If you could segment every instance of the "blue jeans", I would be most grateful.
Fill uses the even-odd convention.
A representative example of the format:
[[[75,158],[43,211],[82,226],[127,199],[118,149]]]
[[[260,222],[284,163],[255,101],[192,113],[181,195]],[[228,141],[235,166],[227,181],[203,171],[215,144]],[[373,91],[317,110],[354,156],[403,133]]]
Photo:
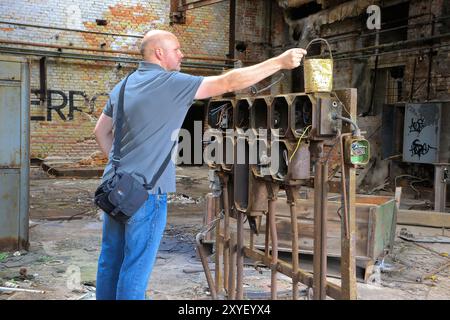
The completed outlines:
[[[104,217],[102,243],[102,247],[98,263],[96,290],[96,300],[144,300],[147,286],[166,224],[167,206],[167,194],[155,195],[151,194],[148,199],[143,205],[125,224],[118,222],[105,213]]]

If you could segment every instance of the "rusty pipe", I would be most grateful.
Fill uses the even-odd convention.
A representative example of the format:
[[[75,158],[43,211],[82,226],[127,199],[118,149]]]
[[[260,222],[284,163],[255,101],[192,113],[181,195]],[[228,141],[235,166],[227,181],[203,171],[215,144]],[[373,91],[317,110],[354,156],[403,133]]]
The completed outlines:
[[[227,288],[229,282],[228,280],[229,272],[230,242],[230,231],[229,227],[230,219],[229,207],[228,188],[228,178],[226,175],[222,175],[222,180],[223,190],[222,194],[223,204],[225,214],[224,221],[224,243],[223,252],[224,274],[224,287]]]
[[[136,55],[140,55],[140,52],[136,51],[126,50],[117,50],[101,49],[89,47],[78,47],[74,46],[60,45],[45,43],[28,42],[24,41],[12,40],[0,39],[0,43],[19,45],[23,45],[37,47],[42,47],[60,49],[64,49],[84,51],[90,51],[108,53],[123,54]]]
[[[292,281],[292,294],[293,300],[298,300],[298,296],[299,280],[298,276],[299,266],[299,260],[298,237],[298,223],[296,205],[296,199],[299,193],[299,187],[292,185],[287,185],[285,188],[287,196],[287,200],[290,207],[291,221],[291,229],[292,253],[291,257],[292,263],[292,271],[291,275]]]
[[[249,246],[252,251],[254,248],[254,231],[253,233],[250,229],[249,242]]]
[[[266,212],[265,217],[266,222],[265,225],[265,255],[268,260],[269,258],[269,242],[270,238],[269,227],[269,212]]]
[[[321,200],[322,185],[321,183],[322,175],[321,165],[318,159],[315,165],[314,188],[314,239],[313,246],[314,244],[313,257],[313,300],[320,300],[321,280],[320,276],[321,268],[321,213]]]
[[[216,247],[215,258],[215,288],[217,293],[221,292],[222,288],[223,288],[221,268],[221,259],[223,252],[223,244],[221,238],[221,221],[219,221],[216,227],[215,242]],[[215,197],[216,204],[215,209],[216,207],[216,219],[220,214],[220,201],[221,197]]]
[[[292,292],[293,300],[298,300],[298,290],[299,286],[298,275],[299,262],[298,241],[298,227],[297,214],[295,204],[295,197],[290,205],[292,236]]]
[[[326,299],[326,287],[327,265],[327,200],[328,202],[327,196],[328,178],[327,180],[328,174],[328,166],[326,162],[322,166],[322,173],[323,185],[321,201],[321,244],[322,248],[321,255],[321,299],[324,300]]]
[[[322,163],[319,158],[315,165],[314,190],[315,193],[314,198],[314,247],[313,268],[314,272],[313,285],[314,300],[324,300],[326,297],[326,283],[327,261],[326,239],[327,227],[327,190],[326,192],[328,174],[327,169],[328,167],[326,163]]]
[[[343,220],[344,224],[344,235],[346,239],[349,239],[349,227],[348,216],[349,218],[348,209],[349,211],[348,204],[347,191],[346,180],[346,176],[345,172],[346,168],[344,158],[344,146],[343,137],[346,136],[350,136],[353,134],[349,133],[344,133],[340,135],[340,149],[341,157],[340,155],[341,165],[341,175],[342,193],[344,212]]]
[[[236,297],[239,301],[243,299],[243,271],[244,261],[243,242],[244,226],[243,228],[244,220],[244,213],[238,210],[237,213],[237,245],[236,252],[237,256],[236,261],[237,273],[236,271],[237,276],[236,285]]]
[[[276,301],[277,297],[277,274],[278,252],[278,242],[276,226],[275,211],[275,198],[271,197],[269,201],[269,213],[268,211],[269,219],[269,226],[272,246],[271,269],[271,298]]]
[[[216,219],[216,209],[215,207],[216,203],[216,198],[211,193],[206,195],[206,215],[204,219],[204,225],[206,226],[213,222],[212,221]],[[211,235],[212,234],[208,232],[211,230],[208,230],[208,231],[205,235],[203,240],[212,240]],[[220,215],[217,215],[218,219]]]
[[[230,246],[229,244],[230,250],[229,268],[228,287],[228,299],[231,300],[235,300],[236,296],[236,244],[237,242],[235,233],[232,233],[230,239]]]
[[[201,261],[205,274],[207,281],[211,294],[211,298],[215,300],[217,299],[217,293],[215,287],[214,281],[213,281],[211,273],[207,259],[203,242],[204,234],[199,232],[196,236],[196,240],[197,248]]]
[[[136,55],[140,56],[141,55],[140,51],[130,50],[118,50],[102,49],[91,47],[82,47],[63,45],[44,43],[31,42],[15,40],[0,39],[0,43],[9,44],[20,45],[24,45],[28,46],[49,48],[62,49],[74,50],[83,51],[88,51],[119,54]],[[239,60],[235,59],[232,59],[215,56],[202,56],[204,55],[192,56],[188,55],[183,57],[184,59],[193,60],[216,61],[231,62],[235,62]]]

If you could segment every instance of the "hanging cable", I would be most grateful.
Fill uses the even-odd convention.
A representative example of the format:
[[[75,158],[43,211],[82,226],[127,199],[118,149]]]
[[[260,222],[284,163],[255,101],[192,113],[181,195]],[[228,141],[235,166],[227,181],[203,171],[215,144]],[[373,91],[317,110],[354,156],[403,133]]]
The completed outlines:
[[[298,141],[296,148],[293,153],[289,159],[289,162],[291,162],[301,143],[302,138],[303,138],[307,131],[311,126],[312,125],[310,125],[306,127],[303,132]]]

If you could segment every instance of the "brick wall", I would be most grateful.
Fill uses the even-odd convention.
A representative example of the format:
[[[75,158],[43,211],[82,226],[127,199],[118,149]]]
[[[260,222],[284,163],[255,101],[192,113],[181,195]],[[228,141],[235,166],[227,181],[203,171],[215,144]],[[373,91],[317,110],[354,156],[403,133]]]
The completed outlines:
[[[247,49],[242,52],[236,50],[235,55],[237,59],[250,61],[249,64],[253,64],[275,56],[281,53],[285,50],[286,38],[288,31],[288,27],[284,20],[283,13],[283,9],[279,7],[277,1],[245,0],[236,0],[236,43],[244,43]],[[290,72],[284,72],[285,76],[282,81],[275,85],[269,90],[265,91],[264,94],[271,94],[286,93],[290,92]],[[279,72],[257,84],[257,88],[264,88],[273,81],[279,79],[281,72]],[[250,95],[249,90],[243,90],[237,94],[244,95]]]
[[[29,24],[131,35],[142,35],[145,31],[155,28],[171,31],[178,36],[185,55],[225,56],[228,52],[229,13],[229,3],[224,2],[188,11],[185,25],[169,25],[170,0],[145,1],[135,0],[88,0],[81,2],[62,0],[38,1],[34,0],[0,1],[0,20],[5,20]],[[113,87],[134,65],[95,61],[87,61],[62,58],[47,58],[47,87],[50,99],[43,105],[39,105],[39,98],[35,92],[39,87],[39,60],[34,56],[31,68],[31,116],[31,155],[40,157],[53,156],[85,157],[98,149],[92,134],[97,118],[107,100],[107,94]],[[111,50],[138,50],[139,38],[85,33],[41,28],[35,28],[1,24],[0,29],[0,38],[15,41],[22,41],[64,46],[83,47]],[[95,19],[107,19],[107,26],[98,26]],[[95,52],[86,53],[117,57],[121,55]],[[55,48],[37,48],[33,49],[55,51]],[[124,57],[139,58],[135,55],[122,55]],[[189,71],[206,74],[198,69]],[[63,49],[63,52],[82,52]],[[8,45],[19,49],[21,45]]]
[[[356,52],[339,56],[343,51],[357,50],[361,48],[375,45],[375,37],[360,36],[375,30],[368,30],[366,24],[367,15],[366,8],[371,4],[377,4],[383,7],[404,3],[404,1],[374,1],[357,0],[345,2],[299,20],[287,20],[289,37],[282,33],[272,40],[274,45],[278,38],[284,38],[286,43],[294,44],[293,36],[296,26],[301,34],[306,36],[301,42],[306,43],[313,38],[320,36],[328,39],[336,55],[334,63],[334,88],[358,87],[358,106],[361,112],[365,111],[370,100],[370,87],[371,71],[375,66],[375,57],[373,53]],[[427,99],[428,74],[429,66],[429,42],[421,42],[390,49],[398,52],[379,55],[378,68],[389,68],[395,66],[404,66],[403,92],[403,101],[411,96],[411,89],[414,80],[412,96],[412,101],[423,101]],[[410,0],[407,14],[409,17],[407,34],[405,40],[413,40],[425,38],[433,34],[429,23],[431,14],[438,18],[447,16],[450,11],[450,2],[443,0]],[[445,46],[434,50],[431,66],[430,89],[429,100],[438,99],[445,100],[450,98],[450,71],[449,65],[450,54],[448,50],[448,39],[444,38],[434,42],[435,47],[440,44]],[[435,24],[434,36],[450,32],[450,19],[444,19]],[[391,22],[399,18],[400,12],[391,9],[392,19],[384,19]],[[382,26],[380,36],[381,44],[386,35],[383,30],[392,26]],[[420,47],[422,51],[399,52],[403,49],[414,49]],[[400,34],[404,29],[397,29],[394,33]]]
[[[241,41],[245,43],[247,48],[244,52],[236,52],[237,58],[243,60],[261,60],[262,58],[267,56],[267,50],[268,32],[269,25],[267,22],[267,6],[265,5],[265,1],[255,0],[236,0],[236,41]]]
[[[427,37],[450,33],[450,19],[444,18],[450,14],[450,2],[445,0],[416,0],[404,1],[354,0],[345,2],[340,1],[338,6],[334,5],[302,19],[290,20],[289,15],[285,15],[288,35],[281,33],[272,40],[274,45],[281,38],[285,38],[285,44],[294,44],[294,31],[304,37],[300,37],[305,45],[312,39],[318,36],[329,39],[334,55],[334,80],[333,85],[334,89],[354,87],[358,89],[358,115],[364,114],[369,109],[373,85],[372,74],[375,67],[375,55],[371,52],[358,51],[358,49],[375,45],[375,37],[364,35],[375,30],[368,30],[366,24],[367,17],[366,8],[373,3],[382,7],[382,19],[392,23],[404,14],[408,17],[408,31],[402,40],[402,28],[393,32],[383,33],[390,26],[382,25],[380,35],[380,43],[385,43],[406,40],[410,43],[387,49],[395,52],[379,55],[377,68],[380,73],[389,73],[391,68],[404,68],[402,90],[393,89],[393,92],[400,96],[400,102],[424,102],[429,99],[449,101],[450,97],[450,57],[448,36],[433,41],[422,41]],[[384,104],[389,83],[378,77],[373,98],[377,106],[370,116],[358,117],[357,121],[370,142],[372,158],[377,159],[368,179],[371,189],[382,184],[387,176],[388,165],[392,165],[392,161],[381,161],[382,131],[382,121],[380,105]],[[443,162],[448,160],[448,145],[445,134],[449,121],[448,102],[443,104],[440,156]],[[383,8],[392,5],[403,5],[408,3],[406,12],[390,9],[388,20],[383,13]],[[413,174],[413,169],[419,167],[410,163],[403,172],[393,168],[389,172],[391,177],[404,173]],[[303,74],[298,71],[293,73],[293,81],[301,82]],[[440,19],[434,26],[434,34],[430,25],[430,15]],[[432,60],[430,65],[430,45],[434,45]],[[297,8],[297,12],[301,17],[303,8]],[[394,138],[402,141],[401,134]]]
[[[405,102],[412,97],[412,101],[439,100],[446,100],[450,98],[450,77],[449,66],[450,54],[447,47],[435,48],[431,63],[430,86],[429,98],[427,93],[428,75],[430,65],[429,46],[430,42],[421,42],[390,49],[398,52],[380,55],[377,68],[380,69],[398,66],[404,67],[403,88],[400,101]],[[358,93],[363,99],[357,99],[364,112],[370,100],[370,75],[375,66],[375,54],[354,53],[347,56],[358,55],[363,56],[359,59],[336,59],[334,66],[334,87],[338,88],[347,87],[358,87]],[[417,40],[449,32],[440,27],[446,19],[436,24],[433,35],[430,23],[430,13],[437,17],[443,17],[443,8],[450,5],[442,0],[427,1],[423,0],[411,0],[409,4],[408,17],[421,16],[409,19],[407,36],[404,40]],[[366,14],[361,16],[350,18],[322,26],[320,34],[324,37],[331,37],[337,33],[352,32],[368,32],[365,23]],[[375,45],[374,37],[357,37],[329,41],[336,53]],[[435,41],[435,46],[448,44],[444,37],[441,41]],[[380,33],[381,41],[384,34]],[[417,48],[421,50],[413,50]]]

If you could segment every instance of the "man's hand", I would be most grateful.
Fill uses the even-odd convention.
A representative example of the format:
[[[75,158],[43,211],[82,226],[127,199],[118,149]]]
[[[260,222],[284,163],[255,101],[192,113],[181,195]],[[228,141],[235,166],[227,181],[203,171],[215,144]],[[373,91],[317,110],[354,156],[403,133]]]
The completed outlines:
[[[299,66],[302,58],[306,53],[305,49],[298,48],[291,49],[278,56],[255,65],[243,68],[238,68],[219,76],[213,76],[205,77],[198,89],[195,96],[196,99],[202,99],[223,94],[227,92],[231,92],[244,89],[270,76],[281,69],[292,69]]]
[[[307,53],[307,51],[303,49],[299,48],[293,48],[295,49],[290,49],[286,51],[280,55],[275,58],[278,59],[282,69],[292,69],[296,68],[300,65],[301,61],[301,60]]]

